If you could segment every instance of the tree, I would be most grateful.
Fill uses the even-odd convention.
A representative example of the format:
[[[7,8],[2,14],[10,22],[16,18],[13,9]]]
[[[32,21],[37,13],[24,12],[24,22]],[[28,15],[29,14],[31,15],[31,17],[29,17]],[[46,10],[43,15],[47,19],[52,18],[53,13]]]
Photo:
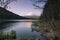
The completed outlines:
[[[60,38],[59,32],[60,34],[59,30],[60,32],[60,0],[47,0],[46,4],[45,4],[43,12],[41,16],[40,15],[40,20],[42,20],[42,18],[46,20],[47,20],[47,21],[50,25],[46,27],[49,27],[50,26],[52,30],[53,33],[54,31],[54,35],[58,37],[59,38]],[[41,4],[37,5],[39,9],[40,6],[39,5]],[[38,3],[40,3],[39,1]],[[36,3],[34,4],[36,5]],[[57,38],[56,40],[58,40]],[[36,7],[37,6],[35,6],[35,7]],[[60,40],[60,39],[59,39],[59,40]]]
[[[11,2],[15,1],[17,0],[0,0],[0,7],[3,7],[5,10]]]
[[[35,5],[36,9],[44,9],[44,5],[47,1],[48,0],[32,0],[33,4],[34,7]],[[42,4],[43,6],[41,6]]]
[[[43,12],[41,16],[40,15],[40,20],[43,19],[48,22],[49,22],[49,25],[50,23],[52,27],[55,31],[55,27],[57,27],[55,23],[55,20],[60,20],[60,7],[59,3],[60,5],[60,0],[36,0],[33,5],[37,8],[39,9],[43,9]],[[43,7],[39,6],[41,3],[42,1],[43,3],[46,2],[46,3]]]

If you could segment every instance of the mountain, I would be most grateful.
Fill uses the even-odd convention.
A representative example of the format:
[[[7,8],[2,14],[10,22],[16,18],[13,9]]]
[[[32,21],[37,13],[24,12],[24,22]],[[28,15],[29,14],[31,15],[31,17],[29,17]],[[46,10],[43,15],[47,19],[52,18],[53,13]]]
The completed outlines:
[[[0,7],[0,19],[27,19],[27,18],[20,16],[16,14],[5,9]]]
[[[40,16],[33,15],[29,16],[23,16],[27,18],[38,19],[39,17]]]

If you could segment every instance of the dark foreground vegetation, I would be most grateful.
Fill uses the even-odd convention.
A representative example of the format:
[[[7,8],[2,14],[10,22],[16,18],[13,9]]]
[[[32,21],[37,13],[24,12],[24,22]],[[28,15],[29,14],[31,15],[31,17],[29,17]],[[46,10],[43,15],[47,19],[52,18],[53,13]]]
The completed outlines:
[[[56,38],[54,39],[53,38],[52,40],[59,40],[60,40],[60,7],[59,3],[60,5],[60,0],[48,0],[45,6],[42,16],[40,17],[40,21],[42,17],[43,19],[42,18],[43,22],[45,22],[43,26],[42,26],[45,30],[43,31],[45,31],[47,35],[46,36],[47,40],[50,40],[51,40],[48,36],[53,36],[50,38],[54,37]]]
[[[10,34],[6,33],[5,33],[2,31],[0,31],[0,40],[11,40],[16,39],[16,32],[12,30]]]
[[[16,35],[16,31],[12,30],[11,33],[7,33],[2,31],[0,31],[0,40],[39,40],[39,38],[37,38],[34,36],[30,37],[32,38],[26,37],[21,37],[17,38]]]
[[[47,0],[46,4],[44,8],[44,10],[41,16],[40,17],[39,22],[37,22],[33,23],[37,26],[38,26],[38,29],[35,29],[41,32],[42,34],[46,39],[47,40],[60,40],[60,0]],[[37,1],[40,2],[42,1]],[[39,7],[39,6],[38,5],[38,7]]]

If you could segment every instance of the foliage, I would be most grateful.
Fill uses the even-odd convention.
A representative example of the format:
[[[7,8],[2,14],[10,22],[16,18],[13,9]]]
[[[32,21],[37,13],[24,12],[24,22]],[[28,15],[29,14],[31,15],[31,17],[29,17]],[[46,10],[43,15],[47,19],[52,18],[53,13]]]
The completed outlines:
[[[28,37],[23,37],[25,38],[20,38],[17,40],[28,40]]]

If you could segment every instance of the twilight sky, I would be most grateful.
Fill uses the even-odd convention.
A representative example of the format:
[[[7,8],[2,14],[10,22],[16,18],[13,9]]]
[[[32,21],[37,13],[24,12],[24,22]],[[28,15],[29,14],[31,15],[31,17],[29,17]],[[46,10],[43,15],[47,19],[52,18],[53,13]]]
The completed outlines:
[[[14,13],[22,16],[34,14],[32,15],[40,15],[42,13],[43,9],[33,9],[36,8],[32,5],[33,3],[29,0],[17,0],[17,2],[13,2],[10,4],[9,5],[10,9],[9,7],[8,10],[13,12]],[[41,6],[44,6],[44,4],[41,4]]]

